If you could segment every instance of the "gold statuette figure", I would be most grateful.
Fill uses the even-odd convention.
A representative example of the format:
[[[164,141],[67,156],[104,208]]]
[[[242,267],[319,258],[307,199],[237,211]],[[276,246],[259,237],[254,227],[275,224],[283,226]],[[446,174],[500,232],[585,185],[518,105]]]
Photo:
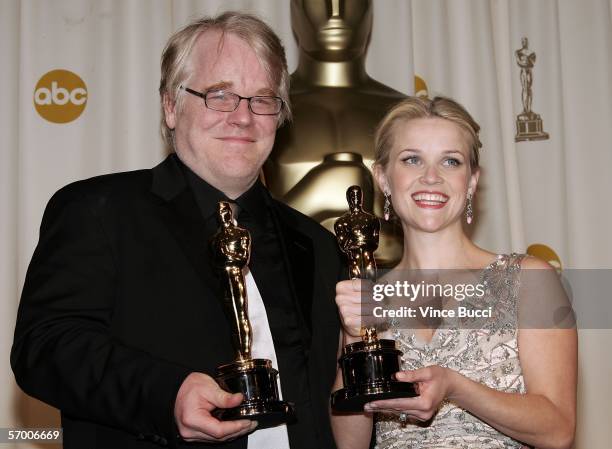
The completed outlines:
[[[241,392],[244,396],[244,400],[238,407],[226,409],[216,409],[214,415],[221,420],[251,419],[259,422],[258,428],[266,428],[290,421],[295,417],[292,404],[279,399],[278,386],[278,371],[273,368],[270,359],[252,359],[252,330],[248,315],[248,299],[243,270],[249,262],[251,246],[251,240],[249,232],[235,224],[231,208],[227,202],[219,202],[217,211],[220,228],[211,241],[214,264],[220,274],[224,292],[223,303],[232,331],[232,341],[235,351],[236,361],[217,368],[215,379],[224,390],[234,393]]]
[[[376,262],[374,258],[374,252],[378,247],[380,227],[380,222],[376,216],[363,210],[363,195],[360,187],[352,186],[347,191],[346,196],[349,207],[349,212],[340,217],[335,223],[334,228],[338,242],[342,250],[348,257],[351,278],[361,278],[376,281]]]
[[[334,411],[345,412],[361,412],[365,404],[375,400],[417,396],[413,383],[395,381],[392,376],[400,370],[400,360],[402,352],[397,349],[395,341],[387,339],[378,339],[375,326],[361,328],[362,340],[345,346],[339,362],[341,367],[344,387],[331,395],[331,406]],[[376,282],[376,264],[374,253],[378,246],[380,224],[377,217],[363,210],[363,194],[360,187],[355,185],[348,188],[346,195],[350,210],[340,217],[334,225],[339,245],[348,258],[351,278],[367,279]]]
[[[520,73],[520,77],[522,89],[522,99],[523,110],[517,117],[516,123],[517,133],[515,137],[515,141],[535,140],[544,140],[549,138],[548,134],[543,131],[543,123],[539,114],[534,113],[531,109],[533,98],[532,83],[533,85],[533,75],[532,71],[534,67],[536,59],[536,54],[532,51],[528,49],[528,39],[524,36],[521,41],[522,47],[515,52],[516,59],[517,63],[521,69]]]
[[[298,67],[291,77],[291,100],[294,119],[292,123],[279,129],[274,148],[264,168],[266,183],[273,195],[332,230],[334,222],[346,209],[344,194],[346,186],[356,184],[363,188],[364,202],[367,208],[382,216],[384,202],[381,193],[375,193],[370,169],[374,158],[373,130],[388,110],[406,96],[401,93],[373,79],[367,74],[365,66],[368,40],[372,30],[373,13],[371,0],[291,0],[291,21],[299,52]],[[402,251],[401,228],[389,223],[383,223],[378,254],[379,265],[387,266],[399,261]]]
[[[248,307],[245,282],[242,270],[249,262],[251,243],[249,232],[233,223],[233,215],[229,204],[221,201],[218,206],[218,215],[221,227],[212,242],[215,266],[220,270],[225,285],[223,303],[232,328],[232,336],[237,360],[246,360],[251,358],[252,333],[248,315]]]

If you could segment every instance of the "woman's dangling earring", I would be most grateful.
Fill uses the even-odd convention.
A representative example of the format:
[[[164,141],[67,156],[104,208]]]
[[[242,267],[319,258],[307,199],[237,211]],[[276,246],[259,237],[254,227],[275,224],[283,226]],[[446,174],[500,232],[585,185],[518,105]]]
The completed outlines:
[[[471,224],[473,220],[473,213],[472,198],[473,196],[470,190],[467,195],[467,199],[466,218],[467,224]]]
[[[385,200],[384,205],[384,217],[385,221],[389,221],[389,219],[391,214],[391,210],[390,195],[386,192],[384,192],[384,196]]]

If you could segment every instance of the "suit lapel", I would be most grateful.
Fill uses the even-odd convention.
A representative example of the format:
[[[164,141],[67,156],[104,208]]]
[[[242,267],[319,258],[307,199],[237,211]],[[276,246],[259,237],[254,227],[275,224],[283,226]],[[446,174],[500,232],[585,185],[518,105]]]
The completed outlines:
[[[209,243],[206,236],[206,224],[200,212],[194,196],[179,165],[175,160],[176,155],[170,155],[167,159],[153,169],[152,192],[163,201],[162,213],[163,219],[171,233],[179,244],[202,282],[205,289],[214,288],[213,294],[218,298],[222,293],[222,289],[211,264],[209,250]],[[314,249],[312,239],[300,230],[300,223],[267,194],[267,200],[272,212],[272,216],[276,226],[280,233],[280,240],[285,266],[289,267],[289,286],[302,323],[305,348],[309,348],[312,331],[312,312],[315,283]],[[220,301],[214,301],[222,312]]]
[[[299,230],[297,222],[281,208],[272,202],[273,217],[281,236],[281,247],[285,264],[289,269],[289,284],[302,319],[307,331],[309,338],[312,333],[312,317],[313,291],[315,280],[314,252],[312,239]]]
[[[180,168],[174,159],[176,155],[171,155],[163,162],[153,169],[152,192],[161,198],[164,202],[162,217],[169,230],[179,244],[206,289],[212,289],[217,298],[222,293],[218,279],[214,274],[210,260],[209,245],[207,237],[206,226],[191,190],[188,186]]]

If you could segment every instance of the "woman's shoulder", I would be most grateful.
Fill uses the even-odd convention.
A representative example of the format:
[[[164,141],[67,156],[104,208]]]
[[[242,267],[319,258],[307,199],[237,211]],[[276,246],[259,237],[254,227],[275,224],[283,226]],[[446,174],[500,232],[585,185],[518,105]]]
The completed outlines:
[[[531,255],[523,254],[523,260],[522,258],[521,268],[526,269],[532,269],[551,270],[555,270],[555,268],[547,262],[540,259]]]
[[[536,257],[522,253],[516,253],[503,254],[499,254],[491,264],[491,266],[495,266],[501,268],[529,269],[552,270],[556,270],[553,266],[546,262]]]

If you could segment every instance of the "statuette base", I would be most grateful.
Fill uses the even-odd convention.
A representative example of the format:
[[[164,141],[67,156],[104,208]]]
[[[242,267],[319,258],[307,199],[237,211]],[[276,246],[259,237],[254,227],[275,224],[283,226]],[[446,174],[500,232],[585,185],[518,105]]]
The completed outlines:
[[[528,113],[523,113],[517,116],[516,126],[517,128],[517,132],[515,138],[516,142],[522,141],[545,140],[549,138],[549,134],[543,131],[543,123],[540,115],[532,112]]]
[[[344,388],[333,393],[331,399],[331,406],[334,411],[341,412],[361,412],[366,403],[377,400],[419,396],[413,383],[395,381],[393,375],[400,370],[400,359],[402,352],[396,348],[396,342],[392,339],[376,339],[370,342],[362,341],[352,343],[344,347],[343,354],[339,361],[343,377]]]
[[[365,404],[374,401],[418,396],[413,383],[394,381],[383,381],[381,382],[376,382],[344,388],[333,393],[331,399],[331,406],[334,411],[343,412],[362,412]]]
[[[224,390],[232,393],[241,392],[244,396],[243,402],[237,407],[226,409],[217,409],[212,413],[217,419],[225,421],[229,420],[248,419],[258,421],[258,429],[270,427],[285,423],[292,422],[295,418],[293,404],[279,399],[277,378],[279,372],[272,367],[271,361],[266,359],[249,359],[251,360],[237,361],[217,368],[215,379]]]

